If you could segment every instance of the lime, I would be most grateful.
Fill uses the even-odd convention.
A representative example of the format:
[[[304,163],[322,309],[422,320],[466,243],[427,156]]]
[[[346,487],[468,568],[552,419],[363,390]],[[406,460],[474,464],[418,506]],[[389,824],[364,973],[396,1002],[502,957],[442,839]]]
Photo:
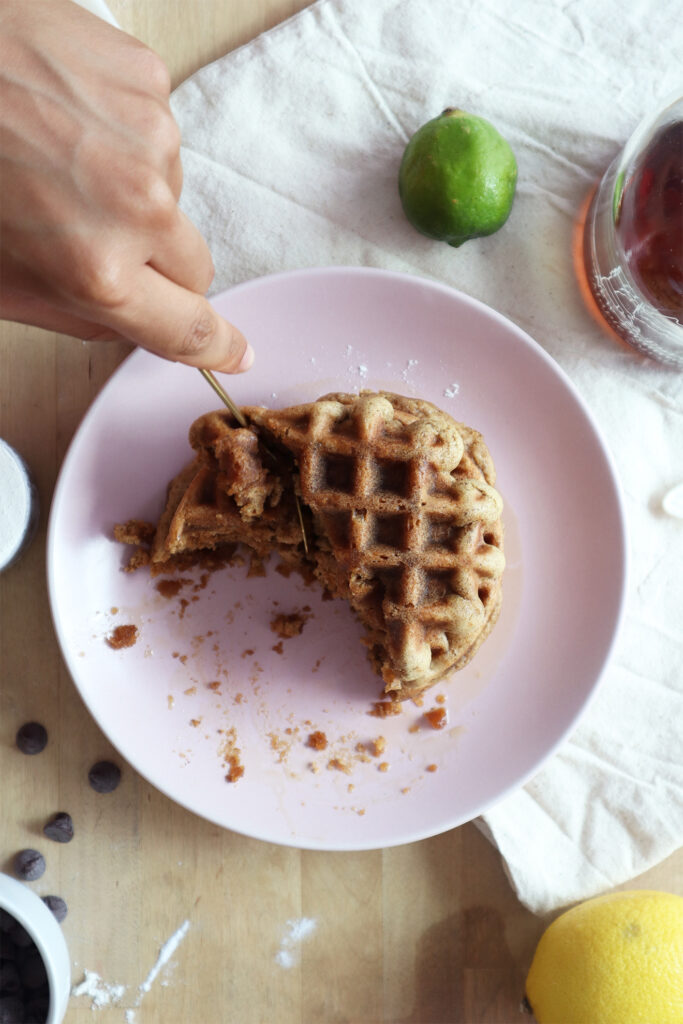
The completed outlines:
[[[585,901],[564,913],[549,925],[539,941],[526,981],[526,997],[539,1024],[679,1024],[683,1019],[683,897],[668,893],[644,889],[611,893]]]
[[[500,229],[509,216],[513,201],[517,177],[517,163],[510,146],[493,125],[485,119],[456,108],[447,108],[442,114],[424,124],[410,139],[404,152],[399,173],[399,192],[404,211],[411,224],[424,235],[447,242],[455,247],[472,238],[488,235]]]

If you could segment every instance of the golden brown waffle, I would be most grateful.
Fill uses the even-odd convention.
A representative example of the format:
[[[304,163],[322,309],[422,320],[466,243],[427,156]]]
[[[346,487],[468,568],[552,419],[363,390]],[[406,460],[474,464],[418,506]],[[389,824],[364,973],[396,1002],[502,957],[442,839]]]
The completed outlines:
[[[171,483],[168,504],[155,538],[152,561],[162,562],[178,552],[241,540],[260,554],[276,549],[290,562],[311,562],[315,575],[332,594],[346,598],[365,626],[371,662],[383,678],[386,692],[400,699],[413,697],[450,671],[467,663],[492,627],[500,607],[503,558],[502,501],[495,488],[494,466],[481,436],[427,402],[386,393],[330,394],[315,402],[282,410],[247,408],[243,411],[271,452],[287,452],[296,468],[292,476],[287,458],[280,467],[260,449],[254,431],[237,428],[228,412],[210,413],[193,423],[189,436],[198,458]],[[310,552],[305,558],[294,498],[295,486],[303,503]]]

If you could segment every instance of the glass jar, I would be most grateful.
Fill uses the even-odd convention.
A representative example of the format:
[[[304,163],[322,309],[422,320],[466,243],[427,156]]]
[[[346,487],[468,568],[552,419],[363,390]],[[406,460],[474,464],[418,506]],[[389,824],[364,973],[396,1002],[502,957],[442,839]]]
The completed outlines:
[[[626,344],[661,363],[683,369],[683,97],[669,98],[657,114],[642,121],[621,152],[608,168],[593,194],[583,228],[583,270],[590,293],[604,322]]]

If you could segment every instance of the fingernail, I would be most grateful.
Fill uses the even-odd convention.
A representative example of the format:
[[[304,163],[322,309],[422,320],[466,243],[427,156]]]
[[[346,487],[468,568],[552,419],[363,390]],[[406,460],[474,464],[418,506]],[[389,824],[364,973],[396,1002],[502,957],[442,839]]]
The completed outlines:
[[[248,342],[241,361],[237,367],[235,372],[241,373],[247,371],[252,365],[254,361],[255,355],[254,351]]]

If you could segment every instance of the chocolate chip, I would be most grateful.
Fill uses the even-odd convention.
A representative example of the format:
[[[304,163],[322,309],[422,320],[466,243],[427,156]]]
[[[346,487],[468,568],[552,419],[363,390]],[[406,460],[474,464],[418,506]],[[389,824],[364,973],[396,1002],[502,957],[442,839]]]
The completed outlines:
[[[44,834],[50,839],[60,843],[67,843],[71,841],[74,835],[74,831],[73,822],[70,815],[65,812],[58,812],[50,819],[43,829]]]
[[[14,995],[19,992],[21,985],[19,974],[16,964],[10,959],[0,961],[0,992],[4,995]],[[3,950],[3,953],[10,952],[8,947],[7,951]]]
[[[33,939],[29,933],[20,923],[15,921],[14,927],[8,934],[9,939],[17,949],[21,950],[26,949],[33,945]]]
[[[22,879],[28,881],[33,881],[39,879],[44,874],[46,867],[45,859],[39,851],[32,849],[25,849],[20,851],[15,855],[14,862],[14,868],[17,875]]]
[[[22,1024],[25,1020],[23,1000],[19,996],[10,995],[8,996],[0,996],[0,1024]]]
[[[41,989],[47,982],[47,974],[44,962],[37,948],[34,946],[29,951],[21,966],[20,973],[21,980],[25,989],[36,990]]]
[[[117,788],[121,779],[121,771],[119,767],[111,762],[106,761],[102,761],[95,764],[90,770],[88,775],[89,783],[94,790],[99,793],[107,793],[111,792]]]
[[[16,745],[22,753],[29,755],[34,755],[40,753],[46,746],[48,739],[48,735],[44,726],[35,722],[30,722],[23,725],[18,731],[16,735]]]
[[[2,908],[0,908],[0,932],[7,933],[15,926],[16,922],[15,918]]]
[[[48,1013],[50,1000],[49,989],[46,994],[41,995],[27,1003],[25,1011],[25,1021],[28,1022],[34,1021],[39,1022],[46,1022]]]
[[[58,922],[62,922],[67,915],[68,910],[66,902],[60,896],[49,895],[42,897],[43,901],[53,914]]]

